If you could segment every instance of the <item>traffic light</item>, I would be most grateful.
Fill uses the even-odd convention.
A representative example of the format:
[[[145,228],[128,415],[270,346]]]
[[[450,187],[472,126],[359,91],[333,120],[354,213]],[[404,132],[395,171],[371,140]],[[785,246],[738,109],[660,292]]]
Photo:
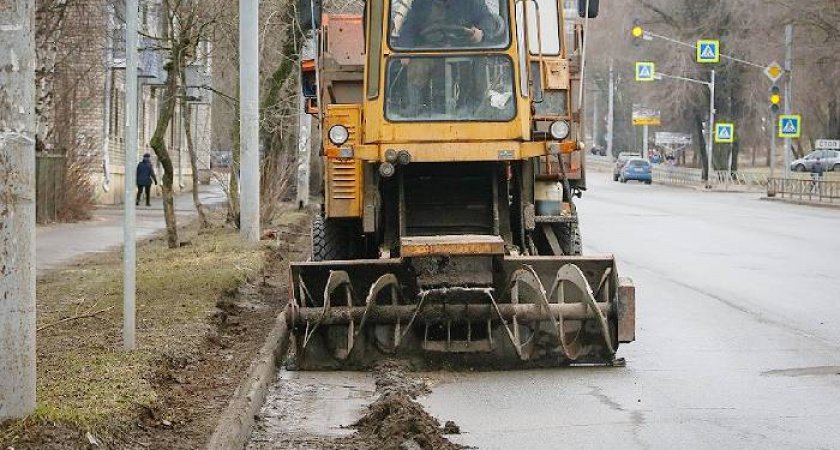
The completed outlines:
[[[771,110],[774,114],[778,113],[780,109],[780,105],[782,98],[780,88],[775,83],[770,89],[770,106]]]
[[[631,30],[631,33],[633,37],[633,45],[639,46],[641,42],[644,37],[644,30],[640,24],[638,19],[633,20],[633,26]]]

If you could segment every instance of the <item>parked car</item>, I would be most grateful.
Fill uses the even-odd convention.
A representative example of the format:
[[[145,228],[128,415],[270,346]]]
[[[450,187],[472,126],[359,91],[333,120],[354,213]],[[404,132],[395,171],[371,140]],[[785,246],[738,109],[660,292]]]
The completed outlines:
[[[647,160],[640,158],[634,158],[627,161],[621,171],[620,180],[623,183],[632,180],[643,182],[646,184],[652,184],[652,177],[651,164]]]
[[[625,163],[631,159],[637,158],[641,158],[642,155],[639,153],[623,152],[618,154],[613,170],[613,181],[619,181],[620,175]]]
[[[811,171],[815,162],[819,159],[824,171],[831,171],[840,172],[840,151],[836,150],[817,150],[801,158],[794,161],[790,165],[791,170],[801,172],[807,172]]]

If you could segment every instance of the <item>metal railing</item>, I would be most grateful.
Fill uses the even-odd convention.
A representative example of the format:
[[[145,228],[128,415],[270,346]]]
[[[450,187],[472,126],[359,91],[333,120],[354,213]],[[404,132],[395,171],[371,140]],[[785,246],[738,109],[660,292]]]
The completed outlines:
[[[684,167],[666,166],[652,166],[652,172],[653,178],[655,182],[660,183],[680,185],[703,185],[705,181],[703,179],[701,169],[688,168]]]
[[[712,185],[718,188],[729,189],[742,189],[759,191],[767,188],[769,177],[767,173],[760,170],[753,170],[749,169],[745,171],[729,171],[723,170],[715,171],[712,177]],[[703,178],[703,169],[671,166],[662,164],[652,166],[652,175],[655,182],[674,185],[697,186],[705,186],[706,182]],[[587,154],[586,164],[588,170],[596,172],[612,172],[615,163],[612,158]],[[809,174],[792,173],[790,177],[810,180]]]
[[[772,198],[776,197],[823,203],[833,203],[840,200],[840,181],[828,181],[821,178],[803,179],[770,178],[767,189],[767,196]]]

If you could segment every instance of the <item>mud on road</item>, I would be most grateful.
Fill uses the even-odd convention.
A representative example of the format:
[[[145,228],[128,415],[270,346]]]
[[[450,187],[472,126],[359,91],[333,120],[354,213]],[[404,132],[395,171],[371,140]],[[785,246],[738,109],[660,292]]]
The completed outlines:
[[[341,450],[453,450],[465,448],[449,441],[445,435],[459,433],[458,427],[453,421],[441,422],[426,412],[415,399],[430,392],[425,381],[396,362],[387,361],[380,364],[370,373],[326,372],[281,372],[270,392],[252,436],[248,450],[313,450],[318,449]]]

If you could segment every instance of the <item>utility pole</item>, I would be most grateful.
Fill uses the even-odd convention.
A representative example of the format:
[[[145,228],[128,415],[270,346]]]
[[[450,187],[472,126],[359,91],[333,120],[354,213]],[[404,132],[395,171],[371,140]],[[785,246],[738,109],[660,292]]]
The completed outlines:
[[[0,368],[0,421],[15,418],[22,418],[34,412],[36,404],[36,329],[35,210],[35,74],[34,1],[14,0],[8,5],[9,0],[4,0],[4,6],[0,7],[0,108],[0,268]]]
[[[138,149],[138,0],[126,0],[126,29],[125,34],[126,56],[126,90],[125,94],[126,116],[125,128],[126,132],[124,191],[124,207],[123,302],[123,349],[129,351],[136,348],[135,336],[136,292],[136,211],[134,194],[136,187],[136,172]]]
[[[708,129],[707,148],[707,180],[706,187],[710,190],[712,186],[713,164],[713,155],[715,131],[715,115],[716,111],[715,104],[715,92],[716,74],[714,69],[711,73],[710,83],[708,84],[710,91],[710,108]]]
[[[649,146],[649,125],[643,125],[643,139],[642,146],[643,156],[646,160],[650,161],[650,155],[648,150]]]
[[[592,148],[596,147],[598,142],[598,111],[599,91],[594,89],[592,102],[593,108],[593,115],[591,125]]]
[[[791,96],[792,94],[792,59],[793,37],[793,25],[789,23],[786,27],[785,43],[786,51],[784,67],[786,76],[785,81],[784,110],[785,115],[791,114],[792,102]],[[791,138],[784,138],[784,169],[785,179],[790,178],[790,154],[792,150]]]
[[[258,45],[259,41],[258,0],[239,0],[240,16],[240,106],[241,160],[240,178],[241,194],[241,220],[240,235],[242,240],[250,242],[258,242],[260,237],[260,199],[259,140],[259,56]]]
[[[776,152],[776,128],[777,114],[771,112],[769,124],[770,134],[770,147],[769,151],[770,155],[770,178],[775,178]]]
[[[301,96],[299,122],[298,149],[298,153],[297,162],[298,166],[297,175],[297,202],[300,209],[309,204],[310,188],[309,184],[311,157],[310,159],[311,143],[312,117],[305,112],[306,106],[306,99]]]
[[[613,151],[614,125],[614,103],[615,85],[613,62],[611,59],[609,73],[609,84],[608,107],[607,134],[607,153],[609,157],[615,159]]]
[[[310,190],[311,148],[312,144],[313,126],[312,116],[306,112],[307,99],[300,95],[298,148],[297,195],[297,202],[300,209],[309,204]],[[301,53],[301,60],[317,57],[316,44],[316,38],[310,37],[303,42]],[[301,78],[300,85],[303,83]],[[314,20],[314,14],[312,16]]]

